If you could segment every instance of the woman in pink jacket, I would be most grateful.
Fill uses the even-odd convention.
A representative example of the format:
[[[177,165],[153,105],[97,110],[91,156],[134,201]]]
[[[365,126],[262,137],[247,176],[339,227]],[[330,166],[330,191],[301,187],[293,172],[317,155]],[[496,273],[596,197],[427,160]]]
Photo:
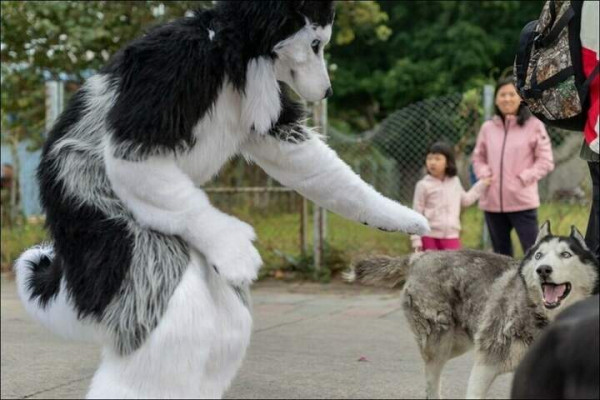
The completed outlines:
[[[531,115],[527,108],[521,101],[511,78],[504,78],[498,81],[495,95],[496,115],[490,120],[485,122],[481,127],[472,157],[475,174],[479,179],[492,178],[490,187],[481,197],[479,204],[480,208],[485,211],[485,219],[489,230],[494,252],[511,256],[513,252],[510,234],[514,227],[524,252],[532,246],[538,233],[537,209],[540,203],[537,182],[554,168],[551,143],[543,123]]]

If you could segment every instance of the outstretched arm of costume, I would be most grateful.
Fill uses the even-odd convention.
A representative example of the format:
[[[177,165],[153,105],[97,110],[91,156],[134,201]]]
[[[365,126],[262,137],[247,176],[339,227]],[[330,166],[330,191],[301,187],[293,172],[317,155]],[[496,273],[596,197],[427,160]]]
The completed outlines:
[[[255,162],[269,174],[281,183],[296,190],[303,195],[321,206],[345,217],[383,230],[422,234],[428,232],[428,224],[424,217],[413,210],[383,196],[366,183],[323,142],[319,136],[306,131],[304,134],[305,140],[296,143],[288,142],[269,136],[254,137],[247,142],[243,150],[245,157]]]
[[[262,262],[252,242],[255,238],[255,233],[251,226],[214,208],[205,193],[194,185],[190,178],[179,169],[172,157],[162,156],[150,157],[142,161],[129,161],[114,157],[114,152],[107,146],[105,153],[106,170],[114,192],[124,203],[141,225],[166,234],[180,236],[198,251],[202,253],[213,267],[228,280],[235,284],[244,284],[254,279]]]

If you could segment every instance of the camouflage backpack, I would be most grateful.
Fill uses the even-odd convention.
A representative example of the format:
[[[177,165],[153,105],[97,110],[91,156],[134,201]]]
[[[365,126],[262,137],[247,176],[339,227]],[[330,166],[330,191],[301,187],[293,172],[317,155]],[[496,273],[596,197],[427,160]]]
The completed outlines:
[[[570,1],[550,0],[545,3],[539,19],[528,23],[522,30],[514,66],[515,86],[533,114],[548,125],[565,129],[582,131],[587,117],[589,85],[598,73],[598,65],[587,80],[583,71],[580,32],[582,1]]]

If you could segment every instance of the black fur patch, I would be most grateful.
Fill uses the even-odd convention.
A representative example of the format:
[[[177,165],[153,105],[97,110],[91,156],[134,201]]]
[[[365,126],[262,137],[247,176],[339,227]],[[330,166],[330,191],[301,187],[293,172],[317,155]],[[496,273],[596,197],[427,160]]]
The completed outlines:
[[[72,129],[75,124],[81,119],[85,108],[85,89],[75,94],[51,131],[43,150],[40,164],[37,171],[42,206],[46,215],[46,224],[54,244],[54,258],[51,266],[39,277],[31,280],[38,286],[34,293],[42,291],[49,293],[49,287],[56,288],[56,283],[52,286],[43,283],[50,279],[48,274],[52,274],[52,282],[59,282],[64,273],[68,290],[81,317],[92,314],[99,319],[106,307],[120,288],[130,264],[132,242],[124,222],[110,219],[96,208],[82,205],[74,199],[67,196],[64,186],[57,177],[58,173],[55,161],[49,153],[55,143]],[[46,302],[50,299],[46,293],[44,298]]]
[[[99,321],[102,317],[105,309],[119,291],[130,266],[133,242],[126,224],[123,220],[110,219],[97,209],[89,206],[77,205],[73,200],[64,196],[48,198],[59,194],[63,185],[56,181],[54,185],[56,192],[43,194],[48,228],[54,241],[55,251],[54,265],[64,272],[68,291],[81,318],[92,314]]]
[[[155,28],[142,37],[132,42],[115,57],[104,72],[110,72],[118,84],[116,101],[108,115],[108,122],[113,131],[113,137],[117,145],[124,145],[127,150],[116,155],[133,159],[166,151],[173,152],[184,151],[194,145],[193,126],[212,108],[224,81],[224,59],[216,44],[209,40],[207,19],[212,13],[207,11],[193,18],[186,18]]]
[[[306,132],[302,130],[300,130],[298,126],[301,120],[306,117],[306,112],[303,105],[291,99],[288,86],[280,82],[280,99],[282,108],[278,120],[269,131],[269,135],[284,141],[297,143],[307,139]]]
[[[183,18],[151,30],[144,36],[133,41],[117,54],[102,72],[111,75],[111,79],[117,86],[117,99],[108,116],[116,144],[125,149],[116,153],[119,158],[137,159],[163,152],[178,152],[187,150],[194,145],[193,127],[212,108],[226,77],[240,93],[244,91],[246,80],[246,70],[249,60],[260,56],[271,57],[274,45],[301,29],[305,24],[305,16],[315,23],[323,26],[332,23],[334,14],[332,1],[221,1],[214,10],[197,10],[193,17]],[[215,33],[211,41],[208,29]]]
[[[334,16],[334,6],[333,1],[281,1],[277,0],[261,1],[237,1],[220,1],[215,9],[221,22],[220,30],[230,32],[238,32],[245,37],[242,39],[245,59],[269,55],[276,44],[289,37],[304,27],[306,23],[305,18],[307,18],[313,23],[323,27],[333,22]],[[239,27],[247,28],[241,31]],[[218,30],[215,36],[219,35]]]
[[[48,302],[54,298],[59,293],[62,274],[59,264],[54,263],[46,256],[42,256],[40,260],[36,265],[30,262],[30,266],[33,272],[27,284],[28,289],[31,294],[30,299],[33,300],[37,299],[39,305],[43,308],[47,306]]]

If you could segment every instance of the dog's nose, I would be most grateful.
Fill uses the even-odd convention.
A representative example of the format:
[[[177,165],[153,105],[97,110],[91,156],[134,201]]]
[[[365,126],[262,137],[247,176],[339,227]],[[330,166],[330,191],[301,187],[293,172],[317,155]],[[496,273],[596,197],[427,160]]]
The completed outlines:
[[[333,91],[332,87],[330,87],[326,90],[324,98],[327,98],[332,96],[333,95]]]
[[[545,278],[549,277],[551,274],[553,270],[551,266],[547,265],[541,265],[543,266],[539,266],[536,270],[536,272],[540,277]]]

